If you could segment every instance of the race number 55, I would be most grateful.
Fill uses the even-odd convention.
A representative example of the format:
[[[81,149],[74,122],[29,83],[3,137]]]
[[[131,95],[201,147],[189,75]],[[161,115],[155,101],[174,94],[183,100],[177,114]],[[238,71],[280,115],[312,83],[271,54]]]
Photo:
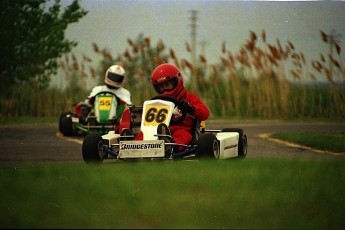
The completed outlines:
[[[99,109],[102,110],[110,110],[111,105],[112,101],[112,97],[101,97],[99,100]]]

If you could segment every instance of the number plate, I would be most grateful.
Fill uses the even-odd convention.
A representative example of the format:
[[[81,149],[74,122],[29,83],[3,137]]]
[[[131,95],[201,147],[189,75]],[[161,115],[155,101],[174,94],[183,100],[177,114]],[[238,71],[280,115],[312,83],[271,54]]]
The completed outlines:
[[[149,158],[164,157],[164,140],[148,140],[146,141],[120,141],[119,156],[121,158]]]
[[[162,105],[159,106],[155,105],[147,105],[145,110],[144,112],[145,116],[144,125],[147,126],[158,126],[158,124],[162,123],[166,123],[168,116],[167,116],[170,110],[170,106]]]
[[[100,97],[99,100],[99,110],[110,110],[112,101],[112,97]]]

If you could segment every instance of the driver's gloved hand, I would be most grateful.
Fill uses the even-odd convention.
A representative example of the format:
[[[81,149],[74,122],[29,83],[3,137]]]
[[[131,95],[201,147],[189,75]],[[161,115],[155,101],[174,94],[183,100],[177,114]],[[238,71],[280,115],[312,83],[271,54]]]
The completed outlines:
[[[195,108],[187,102],[183,100],[180,100],[180,104],[179,106],[181,110],[186,112],[192,115],[194,114],[195,110]]]

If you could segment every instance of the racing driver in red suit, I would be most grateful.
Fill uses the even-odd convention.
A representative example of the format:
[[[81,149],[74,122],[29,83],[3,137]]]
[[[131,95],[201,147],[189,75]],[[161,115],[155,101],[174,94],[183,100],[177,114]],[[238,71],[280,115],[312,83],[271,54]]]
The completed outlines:
[[[205,121],[209,116],[209,110],[199,98],[199,97],[192,93],[187,91],[185,87],[184,88],[183,77],[179,69],[175,66],[167,63],[159,65],[153,72],[152,75],[151,82],[155,89],[158,95],[166,95],[174,97],[179,100],[181,104],[179,107],[184,107],[182,108],[178,108],[187,112],[186,118],[180,123],[176,125],[170,125],[170,129],[172,138],[175,143],[187,145],[192,141],[192,127],[195,120]],[[143,136],[142,131],[136,136],[135,140],[142,140]],[[176,150],[181,151],[184,147],[180,147]],[[173,116],[179,116],[175,112]],[[158,125],[158,134],[160,131]]]

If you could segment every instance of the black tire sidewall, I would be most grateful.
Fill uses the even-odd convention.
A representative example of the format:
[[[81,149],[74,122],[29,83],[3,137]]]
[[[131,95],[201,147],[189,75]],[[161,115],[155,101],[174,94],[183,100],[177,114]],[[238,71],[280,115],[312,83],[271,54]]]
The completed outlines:
[[[212,133],[207,133],[201,135],[198,140],[197,143],[196,153],[197,157],[204,158],[215,158],[213,150],[213,146],[215,142],[218,142],[217,137]],[[219,143],[215,143],[218,145],[218,152],[219,150]]]
[[[89,134],[84,138],[82,146],[82,154],[84,162],[88,164],[93,163],[100,163],[104,160],[100,158],[98,151],[99,145],[101,141],[103,145],[103,138],[98,134]]]
[[[72,118],[66,116],[70,113],[62,113],[60,117],[59,124],[59,131],[65,136],[69,136],[73,135],[73,125]]]

